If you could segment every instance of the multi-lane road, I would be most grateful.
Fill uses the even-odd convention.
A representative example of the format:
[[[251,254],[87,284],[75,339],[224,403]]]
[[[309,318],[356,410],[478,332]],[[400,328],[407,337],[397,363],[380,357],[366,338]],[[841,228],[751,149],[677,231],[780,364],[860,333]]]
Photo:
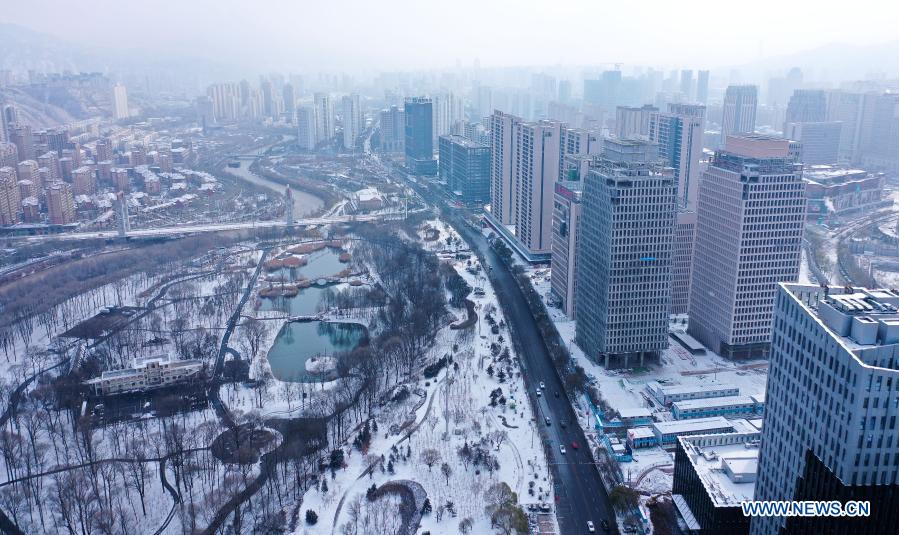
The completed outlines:
[[[536,416],[534,422],[544,443],[554,480],[557,517],[563,534],[588,533],[587,522],[592,520],[597,533],[604,533],[603,520],[608,524],[608,533],[618,533],[613,509],[599,473],[588,452],[588,444],[571,405],[565,395],[562,382],[554,367],[551,357],[526,300],[510,270],[497,255],[481,232],[469,225],[457,211],[447,208],[441,194],[425,184],[410,184],[427,202],[441,209],[444,216],[479,257],[486,267],[511,331],[510,335],[521,361],[529,396]],[[543,394],[538,397],[535,390],[542,381],[546,384]],[[567,453],[561,454],[560,445],[564,445]],[[574,449],[572,443],[578,443],[578,448]]]

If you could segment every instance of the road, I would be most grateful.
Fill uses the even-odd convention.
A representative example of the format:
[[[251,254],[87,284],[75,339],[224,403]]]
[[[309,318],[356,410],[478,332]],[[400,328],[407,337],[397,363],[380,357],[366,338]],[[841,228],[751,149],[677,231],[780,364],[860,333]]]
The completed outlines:
[[[523,294],[509,269],[498,257],[481,232],[473,228],[455,211],[446,207],[440,194],[431,192],[427,185],[412,184],[413,188],[428,202],[441,208],[444,216],[489,269],[491,282],[498,296],[511,332],[510,336],[519,355],[528,392],[536,417],[554,479],[557,517],[563,534],[587,533],[587,520],[593,520],[598,533],[603,533],[600,520],[607,519],[610,533],[618,533],[614,512],[599,473],[586,450],[588,444],[571,405],[566,398],[561,380],[554,367],[549,352]],[[546,386],[544,395],[536,398],[535,389],[542,380]],[[564,444],[568,453],[562,455],[559,444]],[[576,451],[571,447],[574,441],[580,446]],[[545,423],[544,418],[549,418],[550,424]]]

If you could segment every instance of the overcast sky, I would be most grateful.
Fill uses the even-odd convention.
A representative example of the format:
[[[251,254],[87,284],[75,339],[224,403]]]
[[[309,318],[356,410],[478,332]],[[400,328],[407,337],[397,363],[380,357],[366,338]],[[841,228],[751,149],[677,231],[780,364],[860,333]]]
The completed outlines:
[[[899,38],[899,3],[882,0],[799,0],[643,0],[334,0],[317,2],[306,0],[165,0],[143,1],[119,0],[0,0],[0,21],[17,24],[80,44],[164,52],[182,51],[188,55],[244,65],[256,64],[286,69],[340,70],[438,68],[453,66],[459,61],[468,66],[477,57],[483,66],[621,63],[701,68],[741,64],[762,58],[797,52],[830,43],[876,44]]]

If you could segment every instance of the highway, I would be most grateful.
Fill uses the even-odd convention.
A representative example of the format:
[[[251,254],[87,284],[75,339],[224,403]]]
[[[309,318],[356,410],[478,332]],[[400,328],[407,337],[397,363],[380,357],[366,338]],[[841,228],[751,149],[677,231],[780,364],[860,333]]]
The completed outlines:
[[[527,389],[536,418],[535,426],[539,429],[553,474],[557,515],[562,534],[587,533],[587,520],[594,522],[597,533],[605,533],[601,523],[604,518],[608,523],[609,533],[618,533],[614,512],[599,473],[593,464],[586,449],[588,444],[571,405],[565,395],[562,382],[552,363],[551,357],[526,300],[509,269],[498,257],[481,232],[468,224],[457,211],[447,208],[440,193],[432,192],[428,184],[410,184],[429,203],[440,208],[444,216],[478,256],[486,267],[511,331],[510,335],[521,361]],[[538,398],[534,391],[542,380],[546,386],[544,394]],[[562,455],[559,444],[564,444],[568,453]],[[571,448],[574,441],[580,446],[577,450]],[[549,418],[550,424],[545,423],[544,418]]]
[[[174,236],[210,232],[218,232],[249,229],[262,229],[288,226],[288,222],[281,220],[265,221],[230,223],[186,225],[141,229],[132,229],[127,232],[127,238]],[[290,225],[297,226],[320,225],[336,223],[371,221],[385,219],[395,219],[404,217],[403,211],[385,213],[354,215],[335,215],[294,220]],[[106,239],[114,239],[120,237],[116,230],[108,231],[93,231],[14,237],[26,241],[60,241]]]

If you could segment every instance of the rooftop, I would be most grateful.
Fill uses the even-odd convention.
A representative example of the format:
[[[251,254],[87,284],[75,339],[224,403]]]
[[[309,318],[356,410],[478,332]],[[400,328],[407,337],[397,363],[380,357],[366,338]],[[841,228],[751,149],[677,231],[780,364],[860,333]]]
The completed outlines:
[[[760,433],[738,433],[681,437],[679,441],[709,496],[715,506],[735,507],[744,501],[753,500],[758,461]]]
[[[748,396],[728,396],[726,397],[717,397],[679,401],[672,404],[680,410],[691,410],[744,405],[749,405],[755,403],[752,397]]]
[[[667,396],[685,394],[699,392],[724,391],[729,390],[738,390],[737,386],[727,383],[712,382],[689,384],[674,384],[676,385],[661,384],[657,382],[651,382],[649,386]]]
[[[706,430],[729,428],[734,429],[730,421],[723,417],[717,416],[718,417],[701,418],[689,420],[682,420],[658,422],[652,424],[653,428],[660,434],[675,434],[700,432]]]

